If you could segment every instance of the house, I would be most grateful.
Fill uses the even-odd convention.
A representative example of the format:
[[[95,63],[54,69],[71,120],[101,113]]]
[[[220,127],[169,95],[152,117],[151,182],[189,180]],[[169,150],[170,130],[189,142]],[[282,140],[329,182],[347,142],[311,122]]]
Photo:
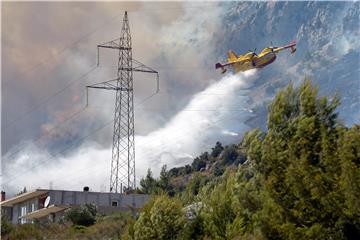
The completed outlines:
[[[9,199],[5,200],[5,193],[2,192],[1,211],[2,215],[6,215],[13,224],[33,223],[35,220],[56,222],[63,218],[65,210],[71,207],[78,207],[83,204],[88,203],[96,205],[99,213],[104,214],[109,214],[117,212],[132,211],[139,210],[149,200],[149,195],[143,194],[125,194],[106,192],[90,192],[88,187],[84,187],[83,191],[54,190],[48,189],[37,189],[33,191],[24,193]]]

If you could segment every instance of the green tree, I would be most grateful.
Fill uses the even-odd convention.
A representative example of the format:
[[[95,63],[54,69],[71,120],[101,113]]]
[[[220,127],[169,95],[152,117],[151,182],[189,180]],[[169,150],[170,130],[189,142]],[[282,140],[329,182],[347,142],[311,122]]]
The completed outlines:
[[[305,80],[299,87],[295,88],[290,84],[284,89],[278,92],[269,108],[267,133],[254,129],[246,133],[239,146],[224,147],[218,142],[209,156],[201,155],[193,163],[194,169],[198,169],[198,165],[215,159],[219,160],[213,165],[213,171],[217,176],[207,176],[206,172],[192,175],[181,195],[183,202],[188,204],[201,202],[202,208],[197,218],[188,222],[173,235],[180,238],[241,239],[360,239],[360,125],[348,128],[339,123],[336,108],[340,104],[337,95],[331,98],[318,96],[318,88],[313,86],[309,80]],[[153,219],[155,199],[143,212],[136,225],[143,230],[137,232],[139,237],[143,233],[146,239],[159,238]],[[241,156],[243,164],[232,168],[228,167],[222,176],[216,167],[222,160],[224,165],[236,162],[239,156],[235,157],[235,152],[245,154]],[[166,220],[162,220],[159,229],[166,229],[173,222],[172,217],[164,217],[176,215],[169,210],[160,210],[158,206],[158,210]],[[175,197],[170,201],[178,201]]]
[[[160,172],[160,178],[158,184],[159,187],[165,191],[168,191],[171,186],[170,185],[170,176],[168,171],[167,170],[167,165],[163,165]]]
[[[175,198],[170,199],[167,195],[163,195],[155,198],[150,201],[143,209],[140,215],[138,220],[134,223],[134,239],[144,239],[148,240],[153,239],[176,239],[182,230],[186,221],[184,213],[180,201]]]
[[[214,148],[212,148],[211,156],[214,157],[218,157],[224,149],[224,148],[220,142],[216,142],[216,144]]]
[[[184,228],[180,234],[178,239],[191,240],[203,239],[205,234],[205,229],[204,220],[203,216],[199,215],[198,215],[193,219],[188,220],[184,226]]]
[[[195,198],[198,194],[201,188],[206,185],[206,184],[209,180],[209,178],[205,176],[203,176],[199,173],[195,173],[186,185],[186,187],[184,191],[181,196],[182,202],[185,204],[189,204],[195,200]]]
[[[225,169],[224,171],[224,166],[221,166],[220,162],[215,162],[212,167],[212,172],[215,177],[221,176],[224,173]]]
[[[340,188],[345,200],[344,205],[342,209],[344,218],[343,219],[345,227],[345,236],[349,239],[360,239],[360,167],[360,125],[356,125],[348,130],[342,131],[341,136],[339,142],[339,156],[341,161],[341,165]]]
[[[260,195],[263,199],[261,208],[256,215],[260,216],[257,221],[263,234],[271,239],[343,239],[350,220],[344,220],[343,207],[344,196],[339,189],[339,178],[342,174],[341,166],[338,154],[337,140],[341,126],[336,122],[337,114],[335,110],[339,103],[337,95],[330,101],[325,97],[318,98],[318,88],[311,86],[311,81],[307,80],[295,90],[291,84],[285,89],[278,93],[271,105],[268,120],[268,131],[264,139],[259,142],[256,138],[245,146],[255,145],[262,151],[248,152],[255,160],[256,167],[259,171],[261,188]],[[346,173],[352,182],[356,182],[354,176]],[[350,228],[354,231],[357,227],[354,223]]]
[[[78,208],[71,208],[65,212],[65,218],[66,220],[71,222],[75,225],[88,226],[93,225],[96,221],[97,209],[95,205],[91,204],[86,204],[82,205]]]
[[[232,224],[236,217],[236,213],[234,210],[234,176],[227,172],[226,172],[223,177],[221,182],[215,186],[210,195],[205,192],[202,192],[201,197],[202,202],[205,207],[201,213],[204,219],[205,229],[206,234],[213,239],[230,239],[235,236],[231,236],[231,232]]]
[[[8,234],[12,231],[13,231],[14,228],[11,223],[5,215],[2,215],[1,218],[1,236],[4,236]]]
[[[235,145],[229,145],[231,146],[226,146],[223,151],[222,158],[222,164],[225,165],[229,165],[233,164],[236,160],[239,154],[238,153],[237,146]]]
[[[203,168],[205,168],[207,163],[209,160],[209,156],[208,152],[206,152],[202,154],[198,157],[197,157],[193,160],[192,167],[194,171],[199,171]]]
[[[146,177],[141,179],[140,181],[141,191],[146,194],[149,194],[154,193],[156,186],[156,181],[153,177],[152,172],[150,169],[148,169]]]
[[[158,182],[157,185],[162,191],[166,192],[169,196],[173,196],[175,193],[174,187],[172,185],[170,181],[171,176],[169,171],[167,171],[167,165],[163,165],[161,170],[160,173],[160,177]]]

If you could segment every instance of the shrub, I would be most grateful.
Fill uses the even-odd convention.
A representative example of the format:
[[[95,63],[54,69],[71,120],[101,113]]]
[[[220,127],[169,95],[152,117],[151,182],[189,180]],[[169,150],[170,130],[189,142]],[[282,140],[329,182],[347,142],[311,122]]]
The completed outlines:
[[[83,205],[79,208],[72,208],[68,210],[65,214],[65,219],[75,225],[88,226],[93,225],[96,221],[96,215],[97,213],[96,206],[92,204],[86,204],[84,205]]]
[[[185,221],[185,215],[182,208],[180,201],[174,198],[170,198],[164,195],[156,198],[149,202],[144,208],[139,218],[135,223],[134,228],[134,235],[135,239],[177,239],[180,232],[183,228]]]
[[[13,230],[13,226],[12,225],[6,216],[2,215],[1,218],[1,236],[4,236],[8,234]]]

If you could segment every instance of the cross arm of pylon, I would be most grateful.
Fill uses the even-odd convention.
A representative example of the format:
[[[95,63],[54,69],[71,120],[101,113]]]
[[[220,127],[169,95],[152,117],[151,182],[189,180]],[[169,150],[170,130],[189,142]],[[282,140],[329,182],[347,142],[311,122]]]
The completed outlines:
[[[119,45],[120,41],[120,38],[114,40],[98,45],[97,46],[97,66],[99,66],[100,62],[100,56],[99,52],[100,48],[116,49],[121,50],[131,50],[131,47],[124,47]]]
[[[119,45],[120,39],[120,38],[113,40],[106,43],[104,43],[96,46],[99,48],[108,48],[112,49],[127,50],[131,50],[131,47],[124,47]]]
[[[137,60],[133,58],[132,59],[132,65],[133,71],[145,72],[152,73],[158,73],[157,71],[149,67]]]
[[[109,80],[104,82],[98,83],[91,85],[85,87],[90,88],[94,88],[110,90],[118,90],[125,91],[132,90],[132,88],[130,89],[116,86],[116,82],[120,79],[118,78],[115,79]]]
[[[99,89],[110,90],[130,91],[133,89],[123,88],[125,87],[118,87],[117,84],[118,79],[119,81],[119,76],[118,78],[112,79],[104,82],[98,83],[91,85],[86,86],[86,106],[88,106],[88,89],[91,88]]]
[[[152,73],[156,74],[157,87],[156,92],[157,94],[160,91],[159,86],[159,75],[158,71],[155,70],[149,67],[137,60],[133,58],[132,59],[132,71],[139,72]]]

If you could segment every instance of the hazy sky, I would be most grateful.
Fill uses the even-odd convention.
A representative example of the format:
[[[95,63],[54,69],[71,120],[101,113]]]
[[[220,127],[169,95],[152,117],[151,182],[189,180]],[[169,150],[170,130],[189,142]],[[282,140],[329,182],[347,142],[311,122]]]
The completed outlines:
[[[101,179],[94,188],[98,189],[100,184],[106,185],[109,177],[111,155],[112,125],[114,106],[114,93],[106,91],[90,90],[89,97],[89,106],[85,108],[85,86],[114,78],[117,53],[105,50],[100,53],[100,67],[96,68],[96,45],[118,38],[121,29],[124,10],[128,10],[132,40],[134,58],[159,71],[160,75],[160,93],[147,100],[156,90],[154,75],[135,74],[135,125],[138,178],[151,166],[156,173],[163,163],[182,165],[189,162],[201,149],[207,149],[219,139],[218,135],[228,136],[232,140],[240,138],[240,134],[232,131],[245,127],[240,124],[233,129],[222,128],[227,118],[234,118],[231,111],[245,111],[244,117],[249,115],[249,109],[235,109],[233,105],[226,106],[226,94],[239,88],[212,90],[194,100],[193,95],[216,83],[222,77],[213,70],[215,46],[212,41],[219,28],[222,10],[218,3],[162,2],[121,3],[105,2],[80,3],[62,2],[36,2],[18,3],[4,2],[2,6],[2,96],[2,166],[5,188],[15,189],[23,185],[48,187],[50,182],[54,182],[55,187],[72,187],[67,184],[60,184],[58,179],[70,169],[82,168],[86,175],[91,171],[81,164],[94,165],[94,161],[105,169],[101,174]],[[31,179],[31,184],[20,176],[15,177],[20,170],[27,179]],[[203,124],[208,128],[208,133],[198,132]],[[57,169],[58,173],[48,174],[51,168]],[[69,169],[65,163],[69,161],[73,164]],[[183,154],[184,146],[191,150]],[[101,156],[101,159],[94,160],[94,156]],[[200,145],[195,144],[197,136]],[[224,119],[217,119],[224,114]],[[218,120],[225,120],[220,125]]]
[[[133,57],[158,70],[161,76],[161,95],[152,99],[151,107],[169,108],[171,111],[187,102],[191,94],[203,88],[208,84],[206,80],[212,67],[203,62],[206,55],[211,53],[208,39],[218,26],[216,19],[220,14],[216,3],[194,4],[177,2],[167,3],[120,3],[104,2],[82,3],[60,2],[16,3],[4,2],[2,9],[2,55],[3,59],[2,86],[3,93],[2,112],[2,155],[22,140],[33,140],[39,138],[68,138],[67,134],[76,135],[78,130],[74,128],[48,133],[53,126],[70,116],[85,104],[85,85],[110,79],[116,75],[116,52],[106,51],[101,52],[101,67],[93,69],[96,61],[96,45],[119,37],[124,10],[128,10],[133,44]],[[90,114],[94,121],[102,121],[112,117],[113,105],[113,92],[90,91],[90,106],[79,118],[87,122],[81,126],[91,125],[86,114]],[[145,133],[164,123],[173,113],[167,113],[142,110],[137,115],[137,133]],[[135,75],[135,100],[139,101],[154,92],[155,86],[154,76],[139,74]],[[193,40],[203,41],[202,45],[191,44]],[[84,79],[77,80],[80,76],[92,70]],[[215,18],[211,22],[205,22],[209,15]],[[207,11],[199,14],[197,9],[203,9]],[[59,94],[55,94],[68,86],[70,86]],[[111,139],[108,131],[105,138]],[[100,110],[91,107],[102,107]]]

